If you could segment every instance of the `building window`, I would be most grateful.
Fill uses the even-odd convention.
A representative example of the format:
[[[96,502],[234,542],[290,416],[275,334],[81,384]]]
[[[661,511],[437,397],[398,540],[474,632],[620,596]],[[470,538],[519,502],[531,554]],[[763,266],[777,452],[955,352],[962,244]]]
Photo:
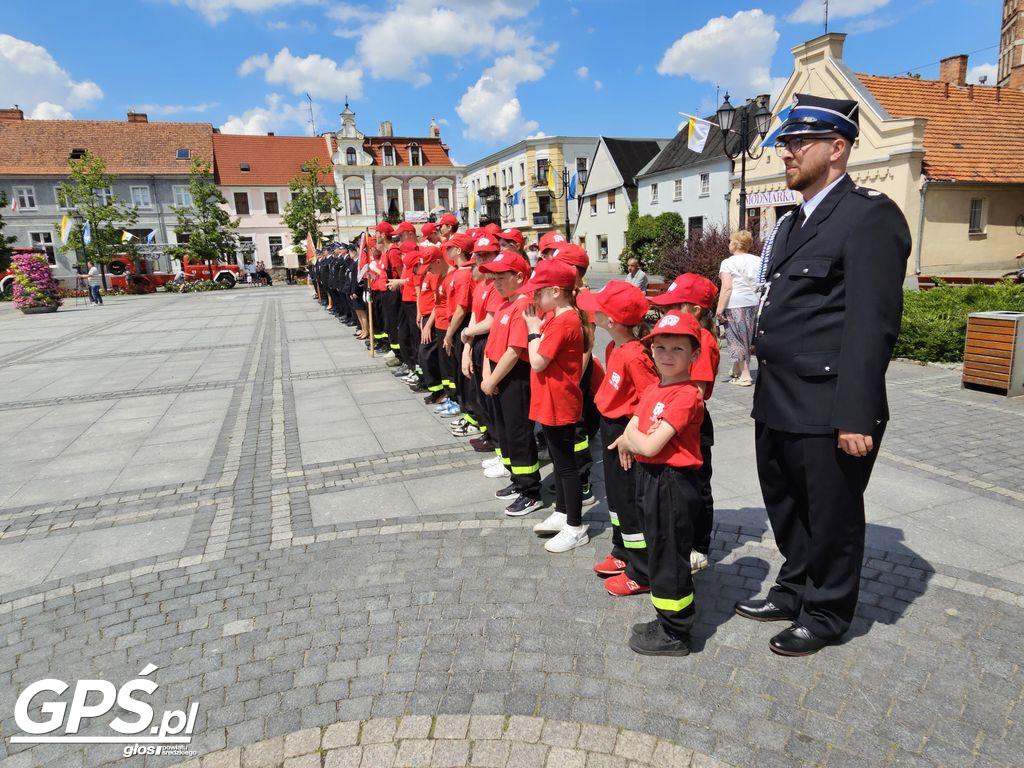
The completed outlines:
[[[700,176],[700,196],[706,196],[709,194],[710,180],[710,175],[707,173],[702,173]]]
[[[268,214],[279,214],[279,204],[277,192],[264,192],[265,212]]]
[[[34,192],[34,188],[29,186],[13,187],[14,197],[18,203],[20,209],[32,210],[36,209],[36,202]]]
[[[64,211],[70,210],[64,195],[59,186],[54,188],[54,196],[59,210]]]
[[[385,189],[386,199],[386,215],[391,216],[401,216],[401,207],[399,199],[399,190],[394,188]]]
[[[537,183],[546,186],[548,174],[549,162],[547,158],[537,159],[536,167],[537,165]]]
[[[234,192],[234,202],[236,213],[240,215],[246,215],[250,213],[248,195],[246,192]]]
[[[689,217],[687,227],[688,237],[692,239],[698,239],[702,236],[703,228],[703,217],[698,216],[696,217]]]
[[[413,189],[412,191],[413,211],[426,211],[425,196],[425,189]]]
[[[389,143],[387,143],[382,146],[383,164],[386,166],[395,165],[395,158],[394,147]]]
[[[271,267],[280,267],[284,266],[283,259],[279,254],[283,246],[281,236],[269,236],[269,250],[271,258]]]
[[[650,205],[658,205],[658,186],[656,183],[651,185],[650,190]]]
[[[520,163],[520,184],[525,184],[525,163]]]
[[[362,203],[361,190],[357,188],[351,188],[347,190],[348,206],[348,215],[358,215],[362,214]]]
[[[238,252],[242,257],[242,263],[246,264],[255,263],[255,250],[253,246],[253,238],[250,236],[239,236],[238,239],[239,245]]]
[[[187,186],[173,186],[172,189],[174,205],[178,207],[191,207],[193,203],[189,189]]]
[[[36,249],[45,252],[48,263],[51,265],[56,265],[55,252],[52,232],[29,232],[31,246]]]
[[[986,226],[985,215],[986,211],[985,198],[973,198],[970,200],[969,223],[969,235],[984,234]]]
[[[596,216],[597,212],[598,204],[596,196],[592,196],[588,199],[590,199],[590,216]]]
[[[452,211],[451,205],[450,192],[449,188],[442,188],[437,190],[438,206],[442,208],[446,211]]]
[[[97,201],[99,205],[108,205],[114,197],[112,187],[105,187],[97,189],[96,194]]]
[[[191,153],[190,149],[186,148],[179,148],[176,152],[176,160],[191,160]]]
[[[598,261],[608,261],[608,237],[605,235],[598,235]]]
[[[507,186],[508,186],[508,184],[506,176],[506,170],[504,169],[503,168],[501,172],[502,176],[502,186],[503,188]]]
[[[614,213],[616,209],[616,194],[614,190],[607,193],[607,209],[608,213]]]
[[[152,202],[150,194],[150,190],[148,186],[131,186],[130,191],[132,204],[136,207],[141,208],[152,208]]]
[[[673,200],[678,201],[682,199],[683,193],[683,186],[682,179],[675,179],[673,183]]]
[[[349,147],[346,151],[346,165],[357,165],[357,152],[355,148]]]
[[[413,166],[418,166],[422,165],[422,154],[419,145],[415,143],[413,143],[408,146],[409,154],[409,164]]]

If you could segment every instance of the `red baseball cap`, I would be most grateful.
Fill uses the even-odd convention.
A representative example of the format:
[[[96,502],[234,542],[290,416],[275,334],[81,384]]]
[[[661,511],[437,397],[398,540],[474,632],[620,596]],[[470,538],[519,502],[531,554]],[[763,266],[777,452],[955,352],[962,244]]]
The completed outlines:
[[[522,234],[518,229],[512,228],[507,228],[498,233],[497,237],[502,240],[513,242],[521,248],[525,242]]]
[[[396,234],[400,234],[408,232],[411,232],[415,234],[415,228],[412,222],[404,221],[400,223],[395,231]]]
[[[658,335],[690,335],[699,345],[700,337],[700,327],[695,317],[689,313],[671,310],[663,316],[649,334],[641,340],[648,342]]]
[[[443,256],[441,249],[438,246],[432,245],[419,249],[419,260],[422,265],[429,265],[435,261],[440,260]]]
[[[557,244],[551,258],[557,260],[562,261],[574,267],[580,267],[585,268],[589,267],[590,260],[588,255],[584,249],[578,245],[570,243],[565,243],[561,244]]]
[[[450,247],[455,247],[465,252],[469,253],[473,251],[474,247],[474,239],[467,233],[454,233],[448,240],[443,243],[442,247],[446,249]]]
[[[546,250],[556,248],[566,243],[565,237],[561,234],[557,232],[547,232],[542,235],[539,241],[539,248],[542,252]]]
[[[459,224],[457,217],[451,213],[443,214],[438,222],[438,225],[445,225],[458,226]]]
[[[498,252],[500,247],[496,239],[487,235],[483,235],[476,240],[473,247],[473,253],[484,252]]]
[[[648,300],[642,290],[625,281],[610,281],[599,291],[581,291],[577,297],[577,306],[589,312],[602,312],[615,322],[630,326],[636,325],[643,320],[648,310]],[[541,263],[553,263],[549,260]]]
[[[500,225],[493,223],[489,223],[483,227],[483,232],[493,236],[497,237],[501,231]]]
[[[658,296],[650,298],[650,302],[655,305],[660,306],[682,303],[690,303],[708,310],[712,307],[719,291],[714,284],[705,277],[692,273],[685,273],[680,275],[673,281],[665,292]]]
[[[530,268],[528,263],[522,256],[517,253],[509,251],[502,251],[490,262],[479,266],[480,271],[486,273],[512,272],[512,271],[520,273],[525,279],[530,273]]]
[[[553,260],[544,260],[538,262],[528,281],[518,289],[518,293],[531,293],[542,288],[551,287],[571,288],[575,286],[577,275],[576,270],[566,262]]]
[[[432,233],[436,231],[438,225],[432,222],[427,222],[422,225],[421,229],[421,233],[424,238],[428,236]]]
[[[482,231],[478,228],[469,228],[464,232],[475,240],[482,235]]]
[[[381,234],[388,236],[392,235],[394,233],[394,229],[391,224],[386,221],[382,221],[374,227],[375,231]]]

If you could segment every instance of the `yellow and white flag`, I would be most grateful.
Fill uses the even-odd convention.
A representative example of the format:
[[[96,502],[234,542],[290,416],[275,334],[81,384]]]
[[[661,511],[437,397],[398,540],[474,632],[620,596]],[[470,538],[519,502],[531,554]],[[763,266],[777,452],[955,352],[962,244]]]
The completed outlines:
[[[72,226],[72,222],[68,215],[62,215],[60,226],[60,236],[62,244],[66,244],[68,240]]]
[[[469,200],[469,207],[471,210],[476,208],[476,200],[475,195],[471,194],[470,193]]]
[[[133,239],[134,239],[134,235],[129,232],[125,230],[122,233],[121,243],[126,243]]]
[[[553,192],[555,188],[554,174],[553,170],[553,166],[549,164],[547,167],[547,188]]]
[[[688,118],[688,134],[687,145],[690,150],[696,153],[702,152],[704,148],[711,128],[713,124],[695,116],[680,112],[679,114]]]

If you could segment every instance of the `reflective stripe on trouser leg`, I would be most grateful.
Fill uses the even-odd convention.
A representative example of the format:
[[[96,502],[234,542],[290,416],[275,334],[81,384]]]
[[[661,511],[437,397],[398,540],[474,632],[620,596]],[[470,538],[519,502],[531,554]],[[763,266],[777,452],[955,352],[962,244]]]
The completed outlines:
[[[693,592],[681,599],[663,598],[657,597],[652,592],[651,599],[654,607],[661,611],[672,612],[681,612],[693,603],[694,597]]]
[[[579,453],[579,452],[589,450],[589,439],[585,436],[582,441],[576,442],[574,445],[574,452]]]
[[[647,548],[627,548],[622,534],[642,534],[643,528],[637,493],[637,470],[633,468],[628,470],[622,469],[617,449],[608,449],[622,434],[629,418],[611,419],[602,416],[600,423],[604,473],[604,486],[609,510],[617,522],[612,529],[612,555],[625,562],[627,577],[641,584],[648,584]]]
[[[609,512],[610,520],[611,524],[616,527],[620,526],[619,518],[616,512],[611,511]]]
[[[534,434],[534,424],[529,417],[530,393],[530,365],[520,359],[500,383],[498,396],[503,452],[510,462],[508,466],[514,483],[519,493],[530,498],[539,498],[540,492],[539,462]]]
[[[532,473],[539,472],[540,466],[539,462],[529,466],[517,466],[513,465],[509,461],[510,470],[513,475],[526,475]]]
[[[622,533],[623,544],[626,549],[646,549],[647,547],[646,541],[643,533]]]

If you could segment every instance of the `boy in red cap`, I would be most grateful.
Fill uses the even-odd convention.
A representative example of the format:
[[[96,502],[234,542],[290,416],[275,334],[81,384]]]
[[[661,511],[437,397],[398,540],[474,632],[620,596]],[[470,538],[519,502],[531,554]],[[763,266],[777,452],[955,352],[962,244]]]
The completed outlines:
[[[582,292],[576,301],[582,309],[595,313],[597,325],[606,329],[611,337],[605,356],[605,374],[595,397],[595,403],[601,415],[604,483],[612,528],[612,551],[605,560],[594,567],[596,573],[607,578],[605,588],[611,595],[624,596],[649,591],[647,546],[643,531],[642,515],[638,506],[635,468],[623,468],[613,444],[621,436],[647,388],[658,383],[659,378],[648,350],[641,340],[648,332],[644,319],[648,310],[647,298],[641,290],[624,281],[610,281],[600,292]]]
[[[576,426],[582,415],[583,399],[580,383],[585,353],[590,353],[591,338],[575,302],[576,272],[570,265],[557,261],[547,261],[538,264],[530,280],[519,289],[521,294],[533,294],[533,303],[524,311],[530,367],[530,419],[541,425],[553,466],[556,498],[555,509],[542,528],[550,530],[561,524],[560,530],[544,545],[548,552],[565,552],[589,542],[588,530],[582,523],[582,485],[576,464],[574,450]]]
[[[644,340],[649,343],[661,379],[660,383],[647,388],[625,430],[612,446],[618,450],[621,464],[626,469],[637,463],[638,483],[647,547],[651,598],[658,615],[654,621],[634,626],[629,645],[635,652],[646,655],[682,656],[689,654],[689,634],[695,617],[693,584],[689,562],[695,521],[700,509],[700,489],[696,470],[700,467],[700,426],[704,412],[700,390],[690,377],[690,368],[700,357],[700,328],[693,315],[673,310],[667,313]]]
[[[459,227],[459,223],[457,217],[451,213],[444,213],[438,221],[438,230],[441,236],[442,240],[450,240],[452,236],[456,233]]]
[[[470,261],[472,242],[467,236],[457,234],[444,244],[443,250],[451,268],[442,278],[438,290],[438,296],[445,309],[445,317],[440,319],[439,330],[443,327],[444,333],[438,353],[443,384],[446,388],[448,403],[444,411],[437,411],[442,417],[460,416],[465,407],[463,377],[458,363],[461,359],[462,349],[461,332],[469,322],[472,296],[472,266]]]
[[[701,514],[696,525],[691,561],[692,570],[697,571],[707,567],[709,563],[708,556],[713,525],[714,503],[711,485],[712,469],[712,447],[714,443],[713,424],[705,402],[711,398],[718,371],[721,356],[718,340],[708,329],[711,308],[715,305],[718,289],[709,279],[693,273],[685,273],[678,276],[664,293],[650,299],[650,303],[664,310],[676,310],[691,314],[697,319],[701,329],[700,341],[701,355],[691,371],[691,378],[700,388],[705,405],[705,413],[701,428],[701,439],[702,465],[700,471],[702,506]]]
[[[483,374],[481,389],[491,407],[489,426],[498,430],[497,438],[503,462],[507,461],[512,483],[495,493],[496,498],[512,501],[504,510],[508,516],[523,516],[540,507],[540,468],[536,445],[533,435],[534,425],[530,417],[530,368],[527,351],[529,345],[526,327],[522,314],[529,302],[519,291],[529,273],[529,266],[521,255],[511,252],[501,252],[490,263],[480,266],[483,273],[493,275],[494,287],[505,300],[496,312],[484,351]]]
[[[430,245],[419,249],[417,261],[412,265],[416,289],[416,328],[417,358],[419,370],[422,371],[422,386],[428,391],[424,403],[435,405],[443,400],[445,396],[437,353],[439,345],[439,332],[435,325],[437,320],[436,293],[440,268],[447,268],[447,262],[443,259],[439,247]],[[420,391],[415,382],[409,382],[414,391]]]
[[[507,228],[500,231],[497,235],[498,240],[502,250],[516,252],[525,256],[524,251],[524,237],[518,229],[511,228]]]

